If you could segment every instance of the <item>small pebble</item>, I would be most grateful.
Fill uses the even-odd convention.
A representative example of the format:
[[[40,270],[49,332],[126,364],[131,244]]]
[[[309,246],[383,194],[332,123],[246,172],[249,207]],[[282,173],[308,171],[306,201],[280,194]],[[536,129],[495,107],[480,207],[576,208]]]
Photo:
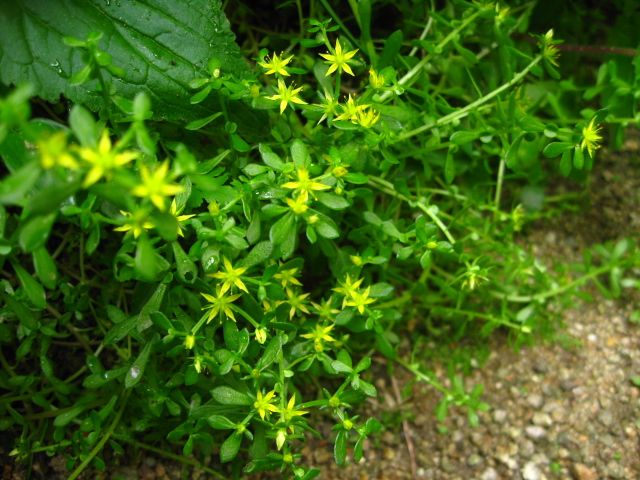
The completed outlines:
[[[507,412],[504,410],[499,409],[494,411],[493,415],[493,419],[496,423],[501,424],[505,422],[507,417]]]
[[[544,403],[544,400],[542,396],[538,394],[532,394],[527,397],[527,403],[532,407],[536,409],[538,409],[542,407]]]
[[[546,429],[542,427],[536,425],[534,426],[530,426],[526,427],[525,431],[527,436],[533,440],[539,440],[545,438],[547,434]]]
[[[498,474],[494,468],[490,467],[483,472],[481,476],[481,480],[498,480]]]
[[[554,423],[553,422],[550,416],[546,413],[540,412],[536,412],[534,415],[532,420],[535,425],[542,426],[550,426]]]
[[[522,476],[524,480],[541,480],[543,477],[542,473],[539,468],[536,464],[532,462],[528,462],[524,467],[521,472]]]

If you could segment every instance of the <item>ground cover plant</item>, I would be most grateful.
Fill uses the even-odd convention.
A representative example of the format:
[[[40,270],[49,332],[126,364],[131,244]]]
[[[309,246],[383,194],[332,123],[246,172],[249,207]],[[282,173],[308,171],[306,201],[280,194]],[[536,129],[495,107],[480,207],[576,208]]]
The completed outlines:
[[[637,289],[640,257],[633,238],[589,250],[580,266],[549,268],[515,240],[527,224],[569,204],[570,197],[546,198],[542,186],[562,176],[584,184],[607,134],[613,147],[622,141],[625,126],[638,122],[639,58],[621,54],[594,71],[577,69],[576,77],[561,78],[562,44],[551,29],[529,31],[535,3],[449,2],[439,8],[426,2],[297,2],[281,5],[289,29],[268,32],[255,17],[253,2],[228,6],[227,12],[243,43],[238,47],[220,1],[142,2],[16,1],[0,10],[1,79],[0,288],[0,423],[5,447],[27,470],[35,455],[64,455],[70,479],[107,468],[132,449],[147,449],[194,467],[213,454],[218,460],[205,469],[213,478],[275,470],[285,477],[314,478],[320,471],[301,461],[300,447],[321,421],[333,423],[334,460],[339,464],[362,459],[365,440],[385,427],[376,419],[359,416],[358,405],[377,394],[370,375],[372,354],[385,357],[389,365],[406,369],[439,392],[438,419],[451,407],[464,408],[472,425],[483,408],[481,384],[466,391],[456,360],[447,383],[439,382],[423,364],[425,339],[445,345],[505,331],[516,345],[551,336],[559,320],[549,304],[569,304],[580,287],[591,281],[607,295],[619,297],[625,288]],[[399,351],[400,337],[410,334],[415,339],[409,351]]]

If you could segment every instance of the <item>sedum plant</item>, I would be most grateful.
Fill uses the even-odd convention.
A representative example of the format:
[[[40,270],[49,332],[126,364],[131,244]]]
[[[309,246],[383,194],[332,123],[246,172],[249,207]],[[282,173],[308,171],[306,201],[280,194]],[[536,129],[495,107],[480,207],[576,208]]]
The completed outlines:
[[[574,280],[558,279],[514,238],[542,209],[538,201],[516,196],[528,179],[540,181],[556,172],[579,177],[590,170],[602,141],[604,112],[588,110],[576,123],[557,122],[542,99],[551,95],[559,61],[558,43],[551,30],[531,43],[517,43],[511,35],[522,30],[530,10],[483,2],[454,2],[440,13],[433,13],[410,49],[400,29],[381,39],[372,39],[373,1],[349,2],[361,33],[358,39],[325,1],[317,19],[306,19],[304,36],[284,50],[261,49],[250,68],[240,58],[218,2],[191,2],[212,12],[202,26],[219,42],[208,57],[206,47],[178,55],[181,39],[136,35],[142,28],[162,30],[168,7],[177,29],[185,26],[176,6],[149,7],[150,24],[144,27],[134,6],[120,6],[124,31],[108,20],[100,31],[88,31],[82,22],[51,43],[72,60],[37,81],[38,63],[21,70],[12,56],[0,63],[0,77],[6,83],[32,82],[6,92],[0,106],[0,152],[5,170],[0,184],[1,356],[0,428],[14,437],[12,456],[28,464],[37,453],[64,453],[71,480],[89,468],[104,470],[128,448],[143,448],[194,466],[213,453],[217,466],[202,467],[213,477],[276,470],[286,477],[310,479],[320,472],[301,460],[300,447],[321,421],[333,423],[332,441],[336,463],[362,459],[365,440],[382,427],[377,420],[359,415],[358,405],[377,394],[370,372],[374,352],[407,369],[440,392],[439,419],[451,405],[465,408],[472,423],[483,408],[481,385],[468,392],[456,372],[444,384],[420,364],[420,354],[400,342],[408,331],[440,341],[485,337],[502,328],[520,343],[548,333],[553,322],[546,303],[610,272],[611,293],[636,284],[625,276],[639,261],[632,242],[607,249]],[[18,2],[2,18],[39,18],[45,30],[60,12],[57,7],[28,7]],[[34,97],[52,100],[61,92],[74,102],[67,116]],[[89,25],[101,9],[114,16],[109,4],[79,9]],[[142,66],[152,72],[136,91],[135,71]],[[143,60],[147,51],[162,53],[163,58]]]

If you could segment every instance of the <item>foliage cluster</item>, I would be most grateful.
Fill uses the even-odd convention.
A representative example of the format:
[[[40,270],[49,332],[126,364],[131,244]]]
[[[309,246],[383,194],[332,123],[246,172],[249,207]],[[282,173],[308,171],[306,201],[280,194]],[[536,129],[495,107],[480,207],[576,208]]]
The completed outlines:
[[[468,391],[456,369],[443,384],[421,365],[419,351],[399,351],[407,331],[443,343],[505,331],[519,344],[550,333],[555,321],[546,308],[550,299],[568,297],[591,279],[612,297],[639,285],[634,276],[640,256],[632,240],[600,247],[587,255],[579,277],[557,275],[514,239],[527,223],[546,214],[541,184],[559,173],[581,182],[587,177],[603,139],[603,123],[622,126],[638,120],[640,60],[630,61],[622,74],[614,60],[602,66],[594,86],[580,87],[559,75],[559,44],[550,29],[529,42],[516,39],[526,32],[533,4],[508,7],[490,2],[449,1],[442,11],[423,6],[425,22],[415,34],[413,2],[398,2],[399,28],[380,38],[372,26],[385,2],[349,1],[349,21],[327,1],[313,2],[297,36],[267,36],[243,49],[256,54],[251,66],[244,62],[218,1],[134,3],[63,0],[57,3],[16,1],[0,11],[0,40],[15,47],[1,52],[0,74],[5,94],[0,103],[0,154],[4,170],[0,186],[0,363],[0,429],[14,437],[12,454],[28,464],[36,453],[65,453],[72,480],[88,467],[100,469],[130,446],[167,453],[178,447],[187,466],[214,452],[234,475],[277,469],[294,478],[311,479],[319,472],[300,461],[300,445],[322,418],[333,420],[334,457],[338,464],[362,458],[364,440],[382,427],[375,419],[359,418],[354,406],[377,393],[368,373],[375,352],[406,368],[440,392],[439,419],[454,405],[465,408],[472,424],[484,407],[481,385]],[[596,107],[577,110],[576,99],[582,95]],[[73,8],[75,20],[63,16]]]

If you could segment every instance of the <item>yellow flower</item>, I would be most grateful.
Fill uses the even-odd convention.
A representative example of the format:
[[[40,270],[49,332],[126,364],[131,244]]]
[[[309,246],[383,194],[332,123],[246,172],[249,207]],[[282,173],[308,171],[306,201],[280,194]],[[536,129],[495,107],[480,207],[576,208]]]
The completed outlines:
[[[356,123],[358,120],[359,111],[360,112],[369,106],[365,104],[361,105],[357,105],[355,99],[349,94],[347,102],[343,105],[341,105],[342,113],[336,117],[336,120],[347,120]]]
[[[289,103],[302,104],[307,104],[307,102],[303,100],[299,97],[299,93],[302,91],[302,87],[294,88],[294,85],[288,86],[285,83],[285,82],[280,79],[278,81],[278,93],[267,98],[271,100],[280,100],[280,113],[282,114],[285,110]]]
[[[137,196],[149,198],[152,202],[159,210],[164,211],[165,207],[164,201],[164,197],[174,195],[182,191],[182,186],[175,184],[168,183],[167,175],[169,166],[167,162],[163,162],[152,172],[143,164],[140,171],[142,179],[141,183],[132,189],[132,194]]]
[[[232,263],[225,257],[223,259],[224,271],[220,271],[213,274],[209,274],[210,277],[223,280],[223,284],[221,288],[221,292],[224,293],[228,291],[232,286],[234,286],[243,291],[248,293],[248,289],[240,277],[247,269],[244,267],[233,267]]]
[[[306,203],[306,199],[301,196],[298,196],[294,199],[287,198],[286,201],[287,204],[290,208],[296,215],[300,215],[305,213],[309,208]]]
[[[329,343],[337,341],[329,334],[334,327],[334,325],[324,326],[317,324],[312,332],[307,334],[302,334],[301,337],[306,339],[313,340],[314,344],[314,349],[319,353],[323,351],[324,343]]]
[[[595,116],[586,127],[582,128],[582,134],[583,138],[581,144],[581,148],[583,151],[586,147],[591,158],[594,158],[595,151],[600,148],[600,143],[602,139],[599,133],[601,128],[601,126],[595,124]]]
[[[79,150],[79,155],[83,160],[92,165],[83,183],[83,187],[86,188],[95,183],[103,177],[109,175],[111,171],[128,163],[139,156],[138,152],[128,151],[118,153],[112,149],[112,144],[107,130],[104,130],[98,144],[97,148],[92,148],[84,147]]]
[[[293,59],[293,55],[286,58],[283,57],[281,51],[281,58],[274,52],[271,58],[266,57],[264,62],[258,62],[258,64],[267,70],[265,73],[266,75],[275,74],[279,74],[283,76],[288,76],[290,75],[286,69],[286,65]]]
[[[284,422],[289,422],[293,417],[300,416],[304,415],[308,413],[308,411],[302,410],[297,410],[295,407],[295,394],[290,398],[286,407],[282,409],[279,409],[281,415]]]
[[[236,320],[232,309],[231,308],[231,304],[241,296],[240,294],[232,295],[227,295],[219,288],[218,288],[215,296],[203,293],[200,294],[210,303],[201,310],[210,310],[208,315],[207,324],[216,316],[221,313],[235,322]]]
[[[370,85],[375,89],[379,89],[385,86],[385,80],[384,76],[375,71],[372,67],[369,71],[369,77]]]
[[[132,214],[124,211],[119,211],[125,218],[125,223],[121,226],[114,228],[114,231],[118,231],[125,232],[132,231],[135,239],[137,238],[145,231],[155,227],[151,221],[147,220],[147,212],[143,210],[138,210]]]
[[[288,189],[294,189],[298,193],[298,197],[302,199],[301,201],[306,202],[310,192],[313,196],[313,191],[319,191],[331,189],[331,186],[310,179],[308,170],[304,167],[299,167],[296,172],[297,180],[292,182],[287,182],[281,186]]]
[[[286,288],[286,292],[287,298],[286,303],[288,303],[290,307],[289,314],[290,319],[292,319],[296,313],[303,313],[308,314],[310,313],[307,307],[306,303],[306,299],[309,295],[309,293],[299,294],[295,293],[292,289]]]
[[[269,412],[278,412],[278,408],[271,403],[275,396],[275,391],[273,390],[264,395],[263,395],[261,391],[257,391],[256,400],[253,405],[262,419],[269,415]]]
[[[282,287],[285,288],[290,285],[303,286],[300,282],[295,276],[298,271],[298,268],[293,268],[291,269],[283,270],[275,274],[274,278],[280,281]]]
[[[40,158],[41,164],[44,169],[49,169],[58,166],[74,169],[78,169],[78,164],[76,160],[69,152],[66,140],[66,133],[62,131],[51,134],[45,139],[38,142],[38,147],[40,154]]]
[[[316,124],[320,124],[324,120],[328,118],[332,118],[337,112],[337,107],[339,106],[339,102],[327,91],[325,89],[324,95],[322,95],[322,102],[323,103],[316,105],[322,109],[323,114]]]
[[[339,39],[336,39],[335,48],[332,53],[320,54],[321,57],[325,58],[325,63],[330,65],[327,71],[326,76],[330,75],[337,70],[339,74],[343,70],[354,77],[354,73],[348,63],[358,51],[357,49],[347,52],[343,52]]]
[[[366,290],[353,292],[348,299],[345,299],[344,306],[351,306],[356,308],[360,314],[363,314],[367,305],[375,302],[375,299],[369,298],[370,290],[370,286],[365,289]]]
[[[350,275],[348,274],[343,282],[340,282],[340,286],[333,289],[336,292],[344,296],[345,298],[343,301],[343,308],[347,299],[357,293],[360,286],[365,279],[361,278],[356,280],[351,280]]]
[[[331,320],[341,311],[333,307],[333,297],[329,297],[329,298],[320,304],[312,302],[312,305],[319,317]]]
[[[357,113],[356,118],[356,122],[365,128],[369,128],[378,122],[380,118],[380,113],[376,111],[372,108],[368,108],[364,109],[360,109]]]
[[[189,219],[195,216],[194,214],[184,215],[178,215],[176,201],[174,197],[170,206],[169,213],[175,217],[177,222],[177,232],[178,236],[184,236],[180,223]]]

